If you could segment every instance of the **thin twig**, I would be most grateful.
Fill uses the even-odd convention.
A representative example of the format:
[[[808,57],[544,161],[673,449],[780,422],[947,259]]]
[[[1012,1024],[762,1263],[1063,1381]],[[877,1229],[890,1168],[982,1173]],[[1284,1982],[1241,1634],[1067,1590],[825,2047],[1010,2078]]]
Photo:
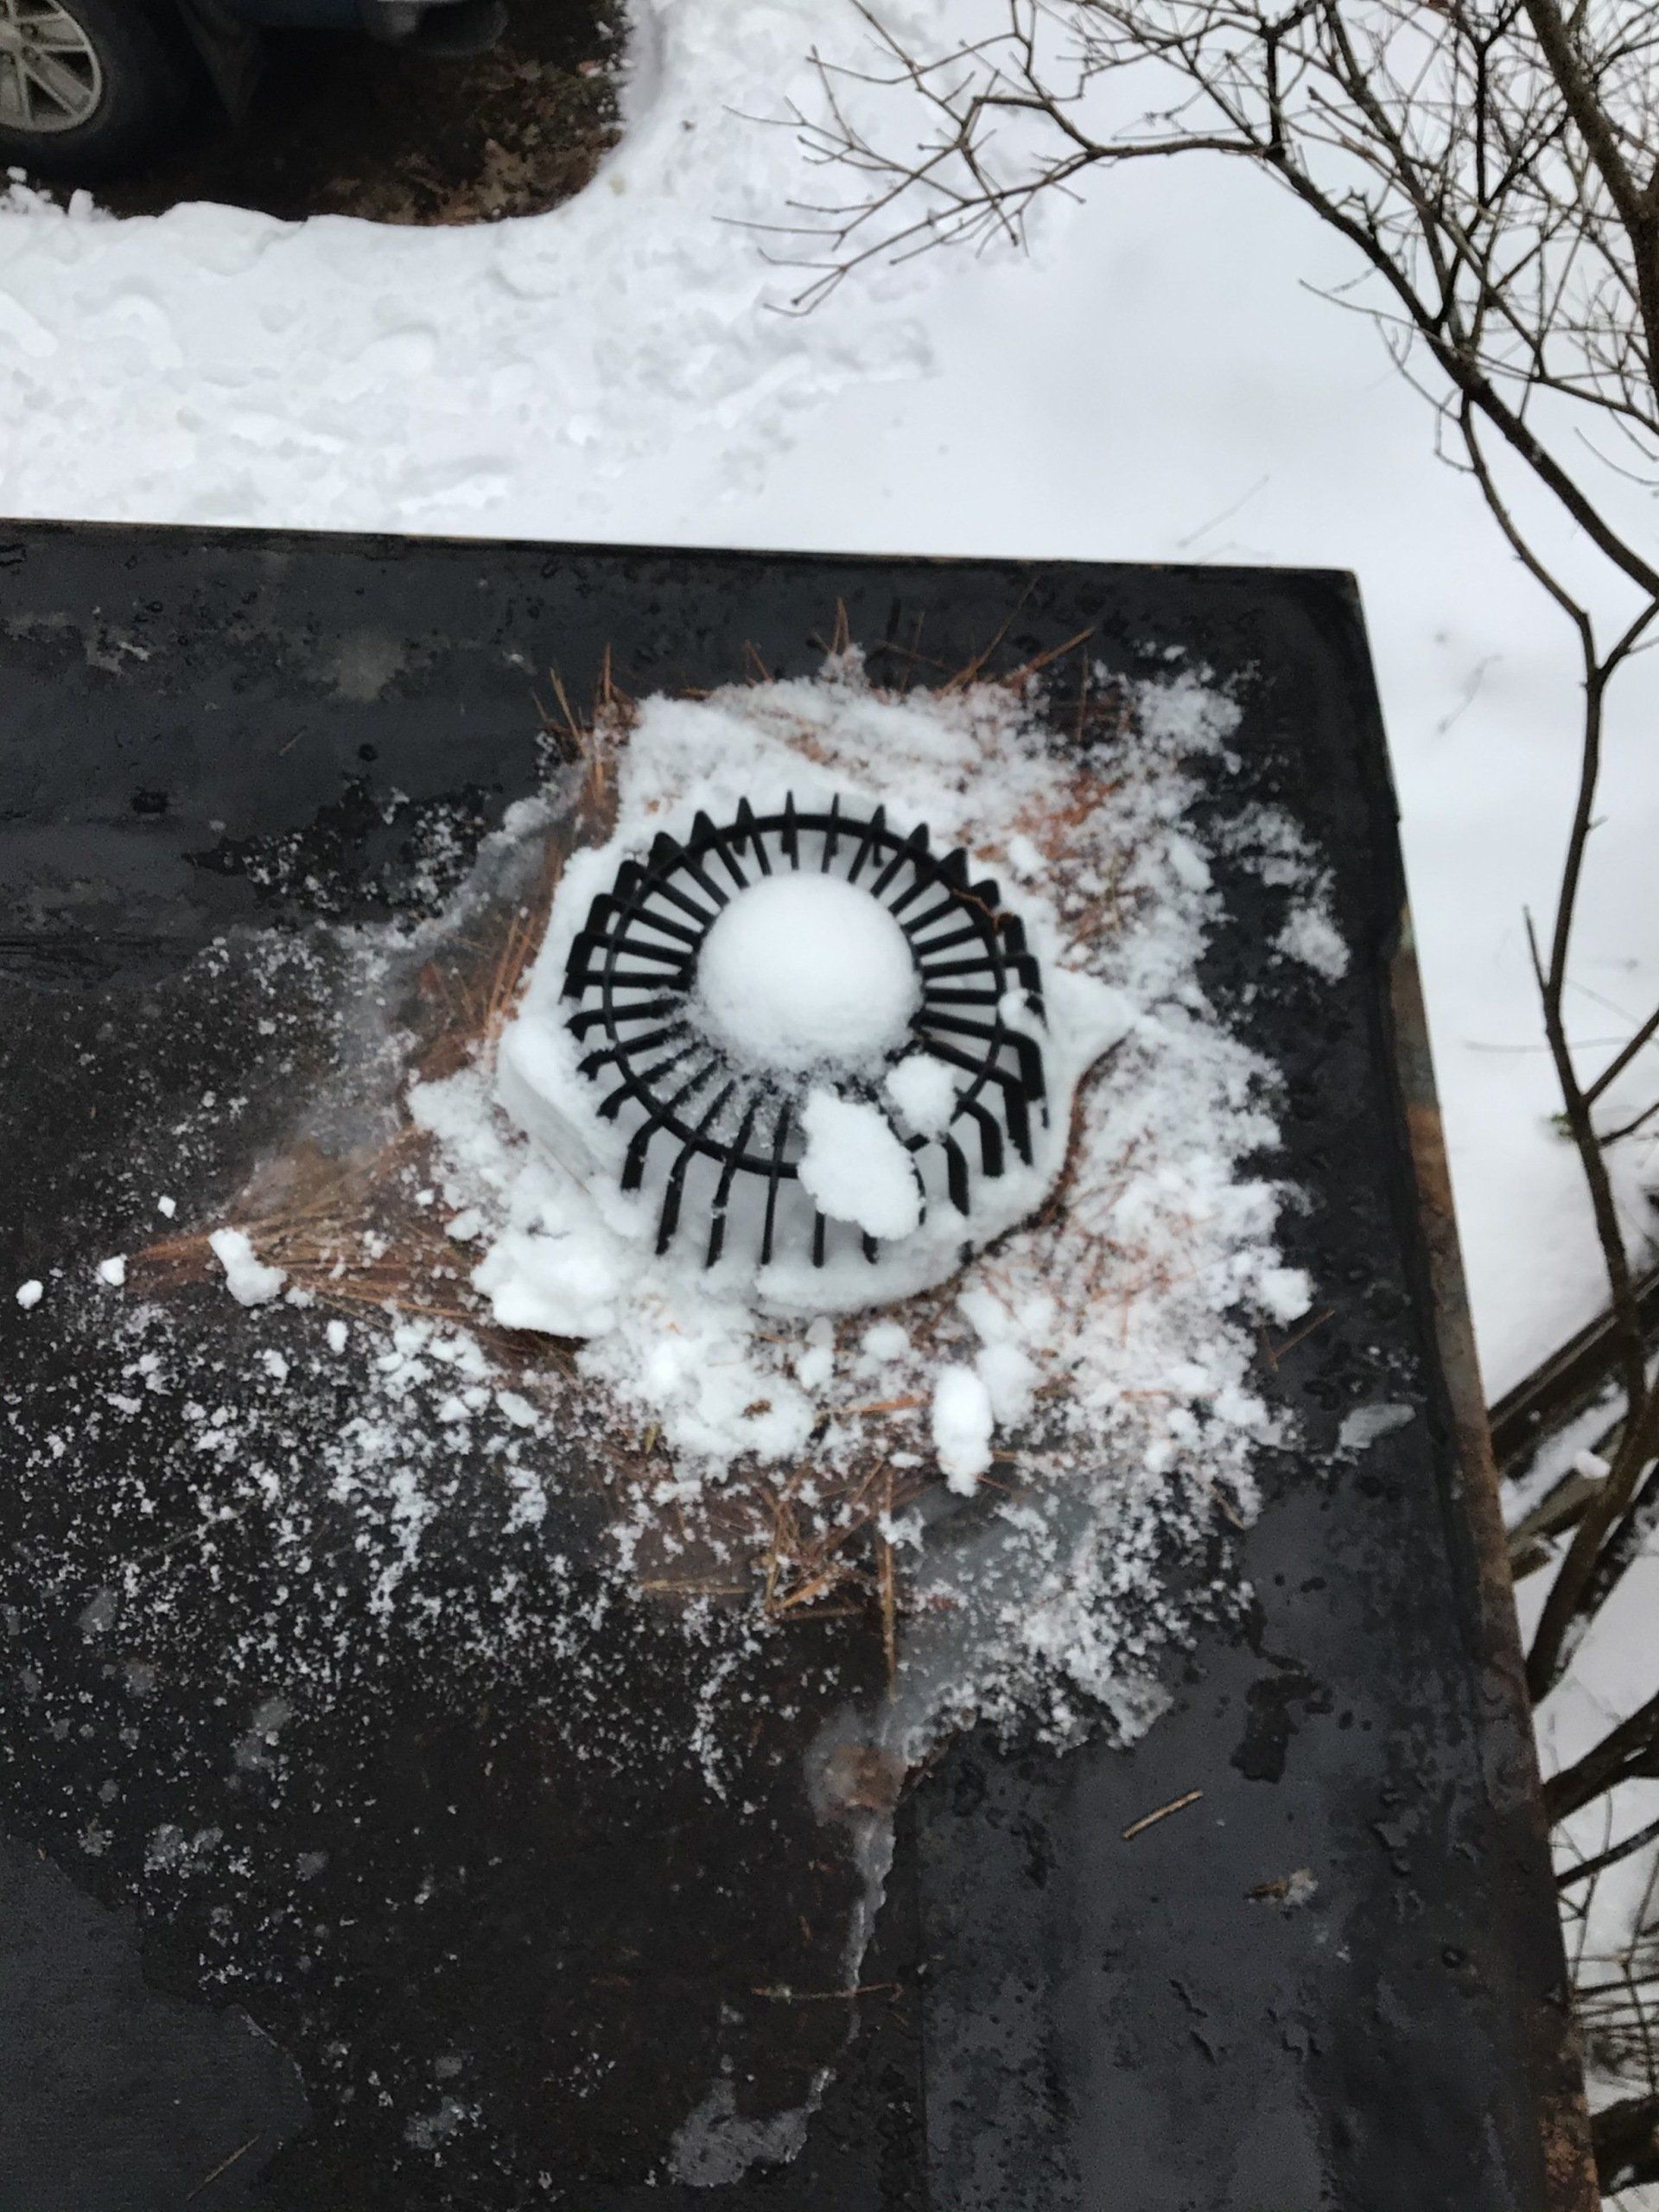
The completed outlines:
[[[1147,1829],[1201,1800],[1205,1794],[1202,1788],[1194,1788],[1179,1797],[1133,1821],[1122,1831],[1122,1840],[1127,1842],[1133,1840]]]
[[[247,2139],[188,2192],[183,2202],[191,2202],[249,2152],[262,2139],[264,2131],[259,2131]]]

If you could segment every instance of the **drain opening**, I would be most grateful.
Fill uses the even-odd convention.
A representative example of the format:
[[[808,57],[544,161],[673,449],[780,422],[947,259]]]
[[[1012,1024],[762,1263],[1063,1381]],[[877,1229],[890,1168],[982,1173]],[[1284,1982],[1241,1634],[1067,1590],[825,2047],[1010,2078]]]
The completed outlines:
[[[1033,1159],[1033,1126],[1046,1123],[1043,978],[1020,918],[1004,908],[995,881],[972,879],[967,850],[934,851],[925,824],[901,832],[878,806],[869,814],[798,809],[791,794],[779,810],[757,813],[746,800],[725,824],[698,812],[685,839],[659,833],[644,860],[623,859],[609,888],[595,896],[569,950],[564,981],[565,1022],[584,1052],[577,1072],[595,1088],[597,1115],[625,1130],[620,1189],[655,1196],[659,1255],[682,1233],[702,1237],[704,1265],[714,1267],[740,1224],[764,1267],[785,1253],[805,1254],[821,1268],[835,1239],[850,1236],[871,1262],[881,1249],[875,1236],[828,1219],[800,1185],[806,1100],[823,1090],[870,1109],[912,1160],[919,1218],[948,1204],[971,1238],[978,1186]],[[913,1079],[918,1060],[944,1071],[949,1109],[918,1128],[904,1103],[937,1086]]]

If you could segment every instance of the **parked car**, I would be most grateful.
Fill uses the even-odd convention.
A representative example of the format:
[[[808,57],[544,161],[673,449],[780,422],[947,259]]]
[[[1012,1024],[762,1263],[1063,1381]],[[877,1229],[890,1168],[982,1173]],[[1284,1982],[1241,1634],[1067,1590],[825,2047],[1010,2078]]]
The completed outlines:
[[[96,181],[137,165],[175,130],[204,89],[232,111],[243,105],[257,73],[264,35],[270,29],[332,29],[445,54],[478,52],[499,36],[505,18],[503,0],[0,0],[0,168],[16,167],[46,178]]]

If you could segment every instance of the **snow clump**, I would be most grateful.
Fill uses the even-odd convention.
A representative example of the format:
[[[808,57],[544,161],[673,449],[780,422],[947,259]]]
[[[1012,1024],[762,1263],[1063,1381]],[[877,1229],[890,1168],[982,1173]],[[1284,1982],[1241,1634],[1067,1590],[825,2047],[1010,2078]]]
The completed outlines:
[[[283,1271],[257,1259],[246,1233],[229,1226],[213,1232],[207,1242],[223,1268],[229,1289],[239,1304],[248,1306],[266,1303],[278,1296],[286,1279]]]
[[[831,1060],[841,1065],[880,1065],[887,1052],[902,1042],[921,994],[904,930],[888,911],[856,885],[824,874],[766,877],[732,901],[716,919],[703,946],[698,969],[699,1000],[710,1027],[738,1056],[761,1068],[802,1071]]]

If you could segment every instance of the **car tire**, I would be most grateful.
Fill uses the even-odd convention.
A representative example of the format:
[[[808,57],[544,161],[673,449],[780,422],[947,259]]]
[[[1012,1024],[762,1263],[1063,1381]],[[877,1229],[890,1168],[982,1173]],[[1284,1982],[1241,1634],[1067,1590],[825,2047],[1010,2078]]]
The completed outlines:
[[[140,163],[180,122],[198,88],[181,30],[140,0],[18,0],[13,11],[0,4],[0,168],[16,167],[44,181],[100,181]]]

